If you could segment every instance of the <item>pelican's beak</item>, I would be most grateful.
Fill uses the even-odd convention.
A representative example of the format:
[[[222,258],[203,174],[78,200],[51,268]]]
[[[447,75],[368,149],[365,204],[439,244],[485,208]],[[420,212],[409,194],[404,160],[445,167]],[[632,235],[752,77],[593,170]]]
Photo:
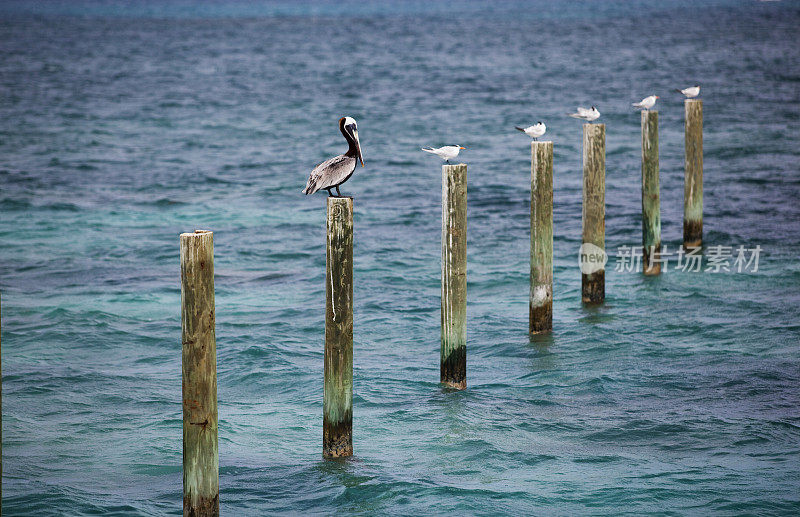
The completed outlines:
[[[353,137],[355,141],[358,153],[358,157],[363,167],[365,166],[364,163],[363,159],[362,154],[358,132],[355,128],[353,131]]]
[[[459,149],[463,149],[462,150],[467,148],[459,146]]]

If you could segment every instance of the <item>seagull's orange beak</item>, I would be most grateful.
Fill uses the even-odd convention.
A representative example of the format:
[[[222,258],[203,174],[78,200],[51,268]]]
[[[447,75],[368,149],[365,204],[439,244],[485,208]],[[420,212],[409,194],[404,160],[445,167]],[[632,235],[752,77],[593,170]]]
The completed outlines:
[[[655,96],[656,100],[657,99],[661,98],[659,96]]]
[[[465,149],[467,148],[463,147],[459,146],[459,149]]]

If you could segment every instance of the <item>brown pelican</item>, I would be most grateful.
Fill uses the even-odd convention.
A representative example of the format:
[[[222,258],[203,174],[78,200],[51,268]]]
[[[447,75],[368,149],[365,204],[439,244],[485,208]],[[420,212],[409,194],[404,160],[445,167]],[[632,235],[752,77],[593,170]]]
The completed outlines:
[[[449,160],[455,158],[459,155],[459,151],[466,148],[458,145],[447,145],[439,148],[425,147],[420,149],[424,151],[438,156],[449,164]]]
[[[350,178],[356,167],[358,159],[360,160],[363,168],[364,164],[360,146],[356,121],[350,117],[344,117],[339,120],[339,128],[349,145],[347,152],[327,160],[316,166],[311,173],[303,193],[307,195],[312,194],[320,190],[327,190],[329,196],[333,196],[331,189],[336,188],[336,197],[341,197],[339,186]]]

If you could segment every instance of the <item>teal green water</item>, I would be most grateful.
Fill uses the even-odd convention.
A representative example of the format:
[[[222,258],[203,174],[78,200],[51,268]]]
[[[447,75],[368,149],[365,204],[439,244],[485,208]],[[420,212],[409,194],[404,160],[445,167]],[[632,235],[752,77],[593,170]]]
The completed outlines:
[[[796,2],[594,2],[548,3],[326,2],[97,2],[3,3],[0,20],[0,271],[3,359],[3,510],[6,515],[160,515],[181,513],[181,415],[178,233],[201,228],[215,231],[221,506],[226,515],[303,514],[800,514],[800,203],[798,128],[800,120],[800,9]],[[346,149],[336,122],[345,113],[357,118],[366,163],[341,190],[355,198],[354,458],[330,463],[321,458],[325,235],[324,197],[299,194],[313,165]],[[657,279],[614,270],[616,248],[641,244],[640,117],[629,105],[651,93],[660,95],[662,240],[672,250],[681,243],[683,199],[683,105],[670,89],[702,84],[705,116],[705,245],[763,247],[757,273],[668,272]],[[454,393],[438,386],[441,168],[420,146],[459,143],[469,167],[468,390]],[[527,335],[530,155],[528,140],[512,127],[544,120],[555,146],[554,333],[530,341]],[[607,126],[607,300],[599,309],[581,307],[578,262],[581,205],[580,123],[563,115],[578,105],[597,105]]]

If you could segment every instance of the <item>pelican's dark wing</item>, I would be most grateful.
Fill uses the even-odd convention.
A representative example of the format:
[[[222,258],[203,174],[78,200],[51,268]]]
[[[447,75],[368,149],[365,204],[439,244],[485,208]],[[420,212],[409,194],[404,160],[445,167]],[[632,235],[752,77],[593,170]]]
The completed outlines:
[[[320,190],[339,185],[342,183],[352,174],[356,167],[357,159],[354,157],[343,155],[339,155],[328,160],[320,164],[314,168],[309,177],[306,187],[303,191],[304,194],[312,194]]]

